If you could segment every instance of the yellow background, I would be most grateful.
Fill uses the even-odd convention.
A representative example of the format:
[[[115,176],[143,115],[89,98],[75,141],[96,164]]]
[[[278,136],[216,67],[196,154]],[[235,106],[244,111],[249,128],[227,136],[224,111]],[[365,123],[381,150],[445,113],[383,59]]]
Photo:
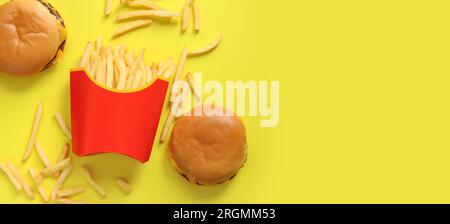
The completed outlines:
[[[76,167],[64,188],[86,184],[78,165],[86,163],[93,167],[95,177],[109,194],[102,200],[91,188],[76,198],[92,203],[450,203],[450,158],[450,125],[448,100],[450,96],[450,31],[450,1],[387,0],[371,1],[349,0],[293,1],[229,0],[216,1],[198,0],[203,22],[201,33],[195,34],[191,31],[181,35],[178,24],[166,25],[156,24],[112,41],[108,39],[117,26],[113,18],[118,10],[109,18],[103,17],[104,0],[51,0],[67,23],[69,37],[62,61],[49,71],[32,78],[16,78],[0,75],[0,161],[9,160],[18,165],[26,147],[37,103],[41,97],[44,101],[44,115],[38,137],[51,159],[55,160],[65,140],[54,118],[54,113],[60,110],[68,120],[69,112],[69,70],[76,65],[86,43],[100,35],[113,44],[125,44],[134,49],[147,47],[146,62],[163,60],[171,56],[177,58],[182,47],[197,48],[214,39],[218,33],[224,33],[224,40],[217,50],[207,56],[188,60],[186,70],[203,72],[206,80],[280,80],[280,125],[274,128],[259,128],[259,118],[244,117],[248,132],[249,159],[237,177],[227,184],[211,187],[203,187],[190,184],[174,171],[167,159],[166,146],[155,143],[150,162],[144,165],[116,155],[105,155],[76,159]],[[3,173],[0,177],[0,203],[39,203],[40,199],[30,201],[23,193],[18,195]],[[114,178],[124,176],[130,179],[135,191],[127,197],[114,185]],[[35,152],[28,161],[20,166],[22,172],[31,183],[26,167],[43,168]],[[184,2],[180,0],[161,0],[160,4],[170,9],[179,10]],[[48,192],[53,185],[54,179],[44,182]]]

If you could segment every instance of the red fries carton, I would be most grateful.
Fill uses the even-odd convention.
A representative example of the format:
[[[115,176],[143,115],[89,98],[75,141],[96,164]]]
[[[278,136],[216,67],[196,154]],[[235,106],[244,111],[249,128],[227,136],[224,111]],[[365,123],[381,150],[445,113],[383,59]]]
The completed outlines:
[[[83,69],[71,70],[70,80],[71,114],[72,138],[72,149],[75,154],[79,156],[84,156],[101,153],[117,153],[125,155],[135,159],[143,163],[149,160],[157,130],[169,83],[165,80],[157,79],[147,86],[138,90],[130,91],[121,91],[105,87],[95,81]]]

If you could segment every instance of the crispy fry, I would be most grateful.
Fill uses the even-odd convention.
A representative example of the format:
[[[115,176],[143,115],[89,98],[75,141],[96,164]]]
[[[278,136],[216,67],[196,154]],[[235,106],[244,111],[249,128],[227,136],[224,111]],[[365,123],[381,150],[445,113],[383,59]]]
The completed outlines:
[[[26,161],[29,157],[32,151],[33,147],[35,143],[36,136],[39,129],[39,127],[43,111],[43,102],[44,101],[40,100],[35,116],[35,120],[33,126],[33,128],[31,134],[28,145],[23,158],[23,161]]]
[[[51,166],[51,162],[50,161],[46,155],[42,147],[42,146],[39,141],[36,141],[35,146],[39,156],[42,162],[44,163],[45,167],[47,167]]]
[[[73,167],[74,166],[70,165],[63,170],[61,174],[58,178],[51,193],[51,198],[53,201],[56,200],[57,192],[60,190],[64,183],[66,179],[70,173]]]
[[[186,47],[184,47],[180,56],[179,62],[176,73],[174,79],[173,83],[174,83],[180,80],[186,61],[188,55],[188,51],[187,51]],[[173,102],[173,98],[179,93],[175,91],[171,90],[170,101]]]
[[[106,0],[105,5],[105,15],[108,16],[111,14],[112,10],[113,1],[111,0]]]
[[[83,169],[88,182],[95,191],[102,197],[106,197],[106,193],[96,182],[92,177],[91,173],[88,167],[84,165],[82,167]]]
[[[29,168],[29,171],[30,175],[32,178],[36,187],[44,202],[45,203],[47,203],[49,198],[45,191],[45,190],[41,184],[41,183],[36,172],[33,168]]]
[[[170,66],[171,65],[173,64],[173,60],[174,59],[170,58],[165,62],[164,62],[156,74],[157,77],[164,75],[163,74]]]
[[[192,3],[192,0],[186,0],[185,5],[183,7],[183,12],[181,24],[182,29],[181,27],[182,32],[185,32],[187,29],[189,24],[190,16],[190,7]]]
[[[106,68],[106,61],[104,57],[103,57],[101,53],[100,59],[96,72],[96,79],[99,83],[104,84],[105,84],[106,80],[106,76],[105,72]]]
[[[58,163],[62,161],[68,157],[69,155],[70,144],[69,143],[65,143],[62,148],[60,153],[58,157],[58,159],[56,163]],[[60,173],[60,171],[58,171],[53,174],[56,177],[58,177]]]
[[[92,52],[93,48],[92,43],[90,42],[88,42],[85,48],[84,54],[83,55],[80,61],[80,62],[79,66],[83,68],[87,68],[88,62],[89,62],[89,58]]]
[[[140,87],[141,81],[144,77],[144,76],[143,72],[139,70],[138,72],[137,70],[135,77],[132,87],[132,89],[135,89]]]
[[[63,204],[87,204],[83,201],[79,201],[71,199],[65,198],[56,198],[56,202]]]
[[[106,86],[110,88],[114,87],[113,86],[114,76],[114,74],[113,56],[111,52],[108,52],[106,60],[107,64],[106,69]]]
[[[34,194],[31,188],[25,180],[25,179],[21,174],[19,170],[11,163],[8,161],[5,162],[5,163],[7,167],[10,171],[20,183],[22,186],[25,192],[30,199],[34,199]]]
[[[148,82],[152,81],[153,77],[153,71],[150,66],[148,66],[146,67],[147,71],[147,78]]]
[[[114,38],[118,37],[134,30],[145,27],[151,25],[152,21],[153,20],[137,20],[128,23],[118,29],[114,32],[113,37]]]
[[[132,191],[132,187],[122,178],[118,178],[116,181],[116,183],[126,194],[130,194]]]
[[[78,194],[83,193],[85,190],[85,186],[82,186],[78,187],[69,189],[59,190],[57,193],[57,197],[60,198],[67,197],[71,197]]]
[[[99,37],[97,37],[96,44],[96,51],[99,52],[100,52],[100,51],[102,47],[102,39],[99,35]]]
[[[169,68],[166,70],[162,76],[164,78],[168,79],[174,72],[176,68],[176,66],[172,64],[171,64]]]
[[[159,10],[163,10],[163,8],[155,4],[148,1],[142,0],[136,0],[128,3],[128,5],[130,8],[139,9],[148,9]]]
[[[176,112],[181,104],[181,100],[179,101],[174,103],[174,105],[172,105],[171,110],[165,122],[163,129],[161,133],[160,139],[160,143],[163,143],[166,139],[172,125],[176,117]]]
[[[120,73],[119,77],[119,81],[116,88],[120,90],[121,90],[125,89],[126,85],[126,82],[128,78],[127,76],[128,76],[127,66],[125,64],[123,59],[122,58],[118,58],[117,61],[119,68],[119,73]]]
[[[70,166],[71,166],[71,159],[69,158],[67,158],[63,160],[44,169],[39,172],[39,175],[42,177],[46,177],[52,175],[57,172],[65,169]]]
[[[129,20],[143,19],[162,18],[166,18],[179,17],[179,13],[178,12],[174,12],[163,10],[134,10],[136,11],[126,12],[122,13],[117,16],[117,22],[121,22]]]
[[[197,32],[201,31],[200,30],[201,22],[200,18],[200,14],[197,2],[195,0],[192,4],[193,15],[194,25],[194,30]]]
[[[13,184],[17,191],[21,191],[23,187],[22,186],[22,185],[12,173],[8,168],[8,167],[3,164],[0,164],[0,168],[7,176],[12,184]]]
[[[199,99],[201,98],[201,94],[199,89],[197,88],[196,87],[195,82],[194,84],[194,80],[190,72],[188,72],[186,76],[187,81],[189,84],[195,96],[199,98]]]
[[[199,56],[207,53],[215,49],[220,43],[223,37],[222,33],[221,35],[220,33],[219,36],[211,43],[207,46],[203,48],[190,52],[188,56],[193,57],[195,56]]]
[[[143,56],[145,52],[145,48],[141,49],[129,72],[128,77],[126,89],[133,89],[136,84],[136,78],[137,72],[139,68],[140,64],[143,59]],[[137,82],[138,82],[141,80],[139,79]],[[141,76],[140,78],[142,78]]]
[[[72,140],[72,135],[70,130],[66,124],[63,117],[61,113],[57,112],[56,114],[55,112],[55,116],[58,123],[63,132],[69,139],[70,140]]]

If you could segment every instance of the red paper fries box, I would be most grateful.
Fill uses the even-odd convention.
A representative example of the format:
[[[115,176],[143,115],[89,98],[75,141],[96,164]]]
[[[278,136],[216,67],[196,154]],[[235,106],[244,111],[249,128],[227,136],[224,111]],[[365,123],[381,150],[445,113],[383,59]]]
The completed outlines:
[[[71,111],[72,141],[72,149],[75,154],[79,156],[85,156],[100,153],[117,153],[125,155],[138,160],[143,163],[149,160],[157,130],[169,83],[165,80],[157,79],[147,86],[138,90],[132,91],[121,91],[105,87],[90,78],[83,69],[71,70],[70,83]]]

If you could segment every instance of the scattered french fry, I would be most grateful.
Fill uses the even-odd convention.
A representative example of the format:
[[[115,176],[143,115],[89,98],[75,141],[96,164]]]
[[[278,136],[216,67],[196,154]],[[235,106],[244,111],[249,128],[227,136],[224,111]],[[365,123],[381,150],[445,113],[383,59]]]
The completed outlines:
[[[140,28],[146,27],[151,25],[152,21],[153,20],[137,20],[128,23],[116,30],[113,35],[113,38],[116,38],[127,33]]]
[[[146,9],[159,10],[163,10],[163,8],[155,4],[145,0],[136,0],[128,3],[128,5],[130,8],[139,9]]]
[[[69,189],[59,190],[57,193],[57,197],[60,198],[65,198],[75,196],[75,195],[83,193],[85,191],[85,187],[83,186],[78,187]]]
[[[190,7],[192,3],[192,0],[186,0],[185,5],[183,7],[183,12],[181,24],[182,28],[181,27],[182,32],[185,32],[187,29],[189,24],[190,16]]]
[[[35,146],[38,154],[42,162],[44,163],[45,167],[47,167],[51,166],[51,163],[44,151],[42,146],[39,141],[36,141]]]
[[[116,21],[121,22],[129,20],[143,19],[164,18],[168,18],[179,17],[179,13],[178,12],[174,12],[163,10],[136,10],[134,11],[122,13],[118,15]]]
[[[83,201],[79,201],[71,199],[65,198],[56,198],[56,202],[63,204],[87,204]]]
[[[57,193],[62,187],[66,179],[70,173],[74,166],[70,165],[63,170],[61,174],[58,178],[51,193],[51,198],[53,201],[56,200]]]
[[[197,88],[196,87],[195,82],[194,84],[194,80],[190,72],[188,72],[186,76],[187,81],[189,84],[195,96],[199,98],[199,99],[201,98],[201,94],[199,89]]]
[[[85,175],[87,179],[87,181],[96,192],[102,197],[106,197],[106,193],[97,183],[93,178],[90,171],[88,167],[84,165],[82,168],[83,168]]]
[[[70,140],[72,140],[72,135],[70,130],[66,124],[63,117],[61,113],[57,112],[56,114],[55,112],[55,116],[58,123],[60,127],[63,132],[69,139]]]
[[[188,51],[187,51],[186,47],[184,47],[181,53],[177,69],[175,75],[173,83],[175,83],[181,79],[181,77],[186,61],[188,55]],[[179,93],[175,91],[172,89],[170,97],[170,101],[173,102],[173,98]]]
[[[31,154],[35,141],[39,127],[43,111],[43,101],[41,100],[38,105],[38,107],[35,115],[35,119],[32,130],[28,145],[23,158],[23,161],[26,161],[29,157]]]
[[[193,14],[194,26],[194,30],[197,32],[201,31],[200,30],[201,22],[200,18],[200,14],[197,2],[195,0],[192,4]]]
[[[123,178],[119,178],[116,180],[116,184],[127,194],[130,194],[132,192],[132,188]]]
[[[189,52],[189,56],[191,57],[198,56],[205,54],[215,49],[220,43],[223,37],[223,36],[221,33],[214,41],[207,46],[197,50]]]
[[[105,15],[108,16],[111,14],[112,10],[113,0],[106,0],[105,7]]]
[[[11,162],[7,161],[5,163],[10,172],[11,172],[20,183],[22,186],[25,192],[30,199],[34,199],[34,194],[31,188],[25,180],[25,179],[21,174],[20,172]]]
[[[62,161],[68,157],[69,155],[70,144],[69,143],[65,143],[62,148],[60,153],[58,157],[58,159],[56,163],[58,163]],[[56,177],[58,177],[60,173],[60,171],[58,171],[53,174]]]
[[[62,170],[66,169],[66,168],[71,166],[71,159],[69,158],[67,158],[63,160],[44,169],[39,172],[39,175],[42,177],[46,177],[52,175],[57,172]]]
[[[33,168],[29,168],[29,170],[30,176],[31,176],[38,191],[38,192],[41,196],[45,204],[46,203],[47,203],[49,199],[47,194],[46,194],[45,190],[41,184],[40,180],[37,175],[35,170]]]
[[[22,185],[12,173],[8,168],[8,167],[3,164],[0,164],[0,168],[7,176],[12,184],[13,184],[17,191],[21,191],[23,187],[22,186]]]

